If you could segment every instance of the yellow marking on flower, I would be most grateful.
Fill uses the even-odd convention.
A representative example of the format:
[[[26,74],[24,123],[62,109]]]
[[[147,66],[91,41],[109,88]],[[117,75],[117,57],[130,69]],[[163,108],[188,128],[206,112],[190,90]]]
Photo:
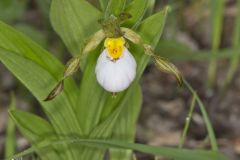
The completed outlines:
[[[122,56],[124,47],[125,41],[123,37],[118,37],[120,38],[106,38],[105,43],[104,41],[104,45],[107,49],[109,54],[112,59],[116,60],[120,58]]]

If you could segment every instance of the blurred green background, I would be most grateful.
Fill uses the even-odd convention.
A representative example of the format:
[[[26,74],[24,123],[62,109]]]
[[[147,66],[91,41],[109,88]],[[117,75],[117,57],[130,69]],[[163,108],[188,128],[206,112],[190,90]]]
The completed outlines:
[[[240,48],[240,27],[239,0],[156,0],[155,10],[159,10],[166,5],[171,5],[172,9],[167,21],[163,36],[157,47],[156,52],[163,56],[173,60],[185,77],[191,84],[198,93],[205,104],[216,133],[219,145],[221,151],[227,154],[231,159],[236,160],[240,159],[240,80],[238,64]],[[173,77],[159,72],[151,63],[145,72],[141,82],[143,90],[143,106],[138,123],[136,141],[139,142],[153,145],[170,146],[177,146],[179,142],[181,134],[189,108],[191,94],[185,90],[178,87]],[[70,56],[61,40],[54,32],[49,21],[48,13],[51,1],[49,0],[0,0],[0,19],[26,34],[46,49],[49,50],[64,63],[68,60]],[[7,131],[8,121],[8,111],[11,100],[11,95],[15,94],[16,104],[17,108],[35,113],[44,117],[44,115],[38,103],[33,97],[7,69],[0,63],[0,159],[3,159]],[[202,118],[200,112],[197,107],[193,114],[193,118],[186,143],[186,147],[191,148],[195,147],[202,148],[210,148],[205,141],[206,129]],[[21,151],[30,145],[17,130],[16,135],[16,150]],[[152,155],[136,154],[140,160],[145,160],[153,159]],[[88,0],[93,4],[97,5],[98,2],[94,0]]]

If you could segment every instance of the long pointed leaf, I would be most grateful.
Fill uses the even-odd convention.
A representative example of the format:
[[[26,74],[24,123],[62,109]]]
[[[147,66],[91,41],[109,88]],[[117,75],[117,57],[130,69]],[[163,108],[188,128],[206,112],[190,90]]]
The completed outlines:
[[[135,133],[136,129],[136,122],[138,118],[142,103],[142,95],[140,86],[138,84],[138,86],[133,95],[131,95],[131,96],[126,104],[127,105],[125,110],[120,113],[117,124],[115,127],[114,126],[112,138],[115,140],[127,142],[134,142]],[[132,156],[132,154],[131,150],[121,150],[111,149],[110,152],[110,159],[113,160],[131,160]]]
[[[63,93],[57,98],[53,101],[49,102],[43,102],[43,100],[51,89],[57,82],[59,77],[61,76],[59,72],[63,71],[64,67],[59,61],[47,52],[26,37],[0,21],[0,59],[3,64],[25,85],[38,100],[43,106],[44,111],[45,111],[54,127],[58,131],[66,132],[70,131],[78,133],[82,131],[81,130],[76,120],[74,110],[73,112],[72,106],[75,105],[76,99],[76,95],[78,90],[73,82],[70,78],[65,84],[65,89]],[[63,117],[68,117],[67,119],[63,119]],[[66,124],[66,121],[69,121],[69,124]]]
[[[98,140],[92,139],[87,139],[69,138],[64,139],[66,140],[61,140],[57,141],[47,144],[39,144],[37,149],[33,148],[31,148],[23,152],[16,155],[15,158],[17,158],[31,153],[38,149],[41,149],[46,148],[50,146],[57,145],[62,145],[60,144],[64,142],[73,143],[80,143],[89,146],[104,148],[111,148],[126,149],[130,149],[140,151],[146,153],[172,158],[180,160],[227,160],[227,158],[222,154],[218,152],[212,151],[197,150],[179,149],[164,147],[159,147],[151,146],[140,144],[115,141]]]
[[[51,136],[55,134],[55,132],[53,128],[52,128],[48,122],[41,118],[35,115],[25,112],[13,110],[9,111],[10,115],[15,122],[17,126],[26,138],[35,146],[35,143],[38,141],[43,141],[44,138],[47,138],[49,140],[54,137]],[[56,150],[51,148],[49,152],[39,151],[37,152],[39,156],[43,159],[49,159],[47,160],[56,159],[64,159],[63,157],[61,158],[61,156],[65,156],[59,154],[61,153]],[[13,158],[9,157],[7,158],[11,159]],[[50,135],[48,138],[47,135]]]
[[[106,18],[111,15],[113,15],[117,16],[124,10],[126,3],[127,0],[109,0],[107,5],[106,7],[105,14],[105,18]]]
[[[85,0],[52,0],[51,8],[50,13],[50,18],[54,29],[62,39],[65,44],[68,48],[70,52],[74,55],[80,54],[81,48],[83,45],[85,40],[90,37],[93,33],[99,30],[100,26],[97,21],[101,18],[101,13],[95,8],[91,5]],[[86,33],[86,29],[87,27],[88,31]]]
[[[142,19],[146,11],[148,2],[149,1],[135,0],[133,1],[126,7],[125,12],[130,13],[132,17],[128,20],[125,22],[124,22],[123,26],[125,26],[129,28],[132,27],[130,28],[136,29],[141,22]]]

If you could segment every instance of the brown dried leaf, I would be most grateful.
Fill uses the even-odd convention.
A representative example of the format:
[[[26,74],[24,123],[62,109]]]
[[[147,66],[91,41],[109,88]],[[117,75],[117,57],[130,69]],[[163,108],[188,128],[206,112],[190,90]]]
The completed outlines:
[[[49,101],[53,99],[62,92],[62,91],[64,87],[64,82],[62,79],[54,88],[50,93],[45,99],[44,101]]]
[[[181,87],[183,83],[183,79],[181,74],[174,64],[173,64],[166,59],[159,56],[153,56],[153,57],[155,61],[155,63],[158,68],[159,69],[164,72],[166,73],[173,74],[176,78],[178,82],[178,83]]]
[[[123,22],[133,17],[132,16],[131,14],[126,12],[123,12],[119,14],[118,19],[121,21],[119,22]]]

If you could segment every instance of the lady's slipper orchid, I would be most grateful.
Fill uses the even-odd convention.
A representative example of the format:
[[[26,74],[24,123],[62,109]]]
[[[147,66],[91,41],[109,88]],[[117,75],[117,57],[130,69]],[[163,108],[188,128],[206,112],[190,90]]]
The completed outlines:
[[[124,45],[125,41],[123,37],[118,37],[120,38],[106,38],[104,45],[106,47],[101,54],[98,59],[95,71],[98,83],[106,90],[113,93],[120,92],[126,89],[131,83],[134,79],[136,74],[136,62],[134,58],[128,50]]]
[[[69,60],[66,66],[64,74],[62,78],[56,86],[50,93],[45,100],[46,101],[50,100],[57,96],[63,89],[65,79],[75,73],[79,69],[81,59],[100,44],[105,38],[104,45],[105,48],[100,55],[97,61],[96,68],[95,67],[96,78],[98,82],[105,90],[113,93],[120,92],[128,88],[133,81],[136,75],[136,71],[137,65],[135,60],[132,54],[128,50],[125,46],[125,39],[130,41],[135,44],[141,46],[144,50],[145,54],[153,58],[156,65],[161,71],[172,74],[176,77],[180,85],[182,84],[182,77],[180,73],[176,67],[166,59],[159,56],[155,55],[153,48],[149,44],[145,44],[140,35],[128,28],[120,27],[122,21],[127,14],[123,14],[123,17],[119,17],[111,16],[107,19],[101,22],[102,28],[98,31],[92,35],[83,47],[79,55]]]

